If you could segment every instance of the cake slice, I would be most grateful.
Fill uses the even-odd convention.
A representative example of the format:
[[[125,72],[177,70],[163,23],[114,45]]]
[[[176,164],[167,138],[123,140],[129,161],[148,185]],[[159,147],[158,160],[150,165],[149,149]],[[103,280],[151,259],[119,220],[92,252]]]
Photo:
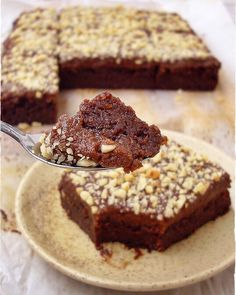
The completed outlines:
[[[138,247],[162,251],[174,243],[187,237],[203,224],[224,214],[228,211],[231,203],[229,195],[230,177],[222,168],[211,162],[204,156],[200,155],[189,149],[171,140],[165,149],[164,148],[152,159],[147,160],[143,167],[130,174],[126,174],[120,169],[110,171],[87,173],[89,172],[64,172],[59,185],[61,204],[70,219],[76,222],[82,230],[86,232],[98,248],[105,242],[121,242],[130,247]]]
[[[2,120],[11,124],[15,125],[22,122],[29,123],[35,121],[47,124],[55,122],[57,113],[56,104],[56,97],[58,93],[58,86],[59,82],[58,73],[57,48],[58,37],[57,32],[57,16],[55,11],[50,9],[39,9],[32,11],[23,13],[14,23],[12,31],[3,46],[2,70],[1,107]]]
[[[123,167],[126,172],[132,171],[142,166],[142,160],[146,158],[155,156],[158,152],[161,144],[166,143],[166,137],[162,136],[160,130],[154,125],[150,126],[138,118],[133,110],[130,106],[126,106],[120,99],[107,92],[97,95],[93,100],[84,100],[78,113],[71,117],[67,115],[62,115],[55,127],[42,138],[41,152],[44,157],[54,162],[59,164],[63,163],[74,166],[95,166],[99,165],[108,168],[114,168]]]

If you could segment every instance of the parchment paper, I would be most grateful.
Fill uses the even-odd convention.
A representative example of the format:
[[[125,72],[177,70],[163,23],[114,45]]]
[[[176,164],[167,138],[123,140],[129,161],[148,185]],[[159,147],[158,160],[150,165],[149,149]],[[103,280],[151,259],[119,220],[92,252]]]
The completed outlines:
[[[194,30],[203,38],[216,57],[222,62],[222,69],[220,73],[220,82],[216,91],[212,92],[117,90],[112,92],[134,108],[139,116],[150,123],[156,123],[162,128],[180,131],[203,139],[214,144],[226,152],[229,156],[234,156],[234,26],[223,5],[219,0],[167,0],[147,1],[143,0],[129,1],[92,1],[88,0],[80,1],[71,0],[51,1],[23,1],[3,0],[2,5],[2,39],[4,39],[11,26],[13,20],[18,16],[21,11],[28,10],[40,6],[53,6],[59,9],[67,5],[79,4],[92,5],[114,5],[122,3],[140,8],[153,9],[160,9],[178,12],[189,21]],[[1,202],[0,206],[2,218],[1,227],[1,240],[0,279],[1,285],[0,294],[9,295],[20,295],[89,294],[121,294],[122,292],[107,290],[86,285],[68,278],[52,268],[32,251],[25,240],[17,231],[14,214],[14,198],[19,183],[27,169],[34,161],[11,139],[4,135],[1,138],[2,155],[1,160]],[[176,290],[153,293],[164,295],[190,294],[197,295],[229,295],[234,294],[233,274],[235,270],[231,267],[222,273],[202,283]],[[85,90],[64,91],[60,96],[59,113],[75,113],[82,98],[87,97],[91,98],[102,90],[83,89]],[[45,130],[47,126],[29,128],[30,133]]]

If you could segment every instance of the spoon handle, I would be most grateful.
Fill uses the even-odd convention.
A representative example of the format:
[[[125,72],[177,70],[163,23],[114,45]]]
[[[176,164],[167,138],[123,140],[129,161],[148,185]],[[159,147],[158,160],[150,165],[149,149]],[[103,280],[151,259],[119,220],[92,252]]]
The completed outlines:
[[[24,140],[25,134],[23,132],[9,124],[5,122],[1,121],[0,120],[0,125],[1,131],[8,135],[14,139],[18,142],[22,144],[23,138]]]

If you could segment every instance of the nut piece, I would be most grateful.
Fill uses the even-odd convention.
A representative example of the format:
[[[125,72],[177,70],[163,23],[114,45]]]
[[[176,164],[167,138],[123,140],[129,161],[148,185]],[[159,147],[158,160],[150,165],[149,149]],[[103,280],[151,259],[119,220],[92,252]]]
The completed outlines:
[[[40,136],[39,141],[42,145],[43,144],[46,136],[46,134],[44,133]]]
[[[152,194],[153,192],[153,187],[151,185],[147,185],[145,188],[146,193],[148,194]]]
[[[133,179],[134,181],[135,176],[134,178],[134,175],[130,174],[125,174],[124,178],[126,179],[124,180],[131,182]]]
[[[123,200],[126,196],[126,191],[123,189],[119,189],[114,191],[114,195],[119,198],[123,198]]]
[[[97,184],[102,187],[106,185],[108,181],[107,180],[106,178],[102,178],[98,180]]]
[[[145,186],[146,188],[147,181],[145,177],[141,176],[140,175],[139,181],[137,186],[137,190],[140,191],[144,190]]]
[[[179,195],[179,196],[178,200],[174,203],[175,207],[175,213],[178,213],[185,203],[186,201],[186,196],[184,195]]]
[[[91,209],[92,213],[94,214],[98,211],[98,207],[96,206],[92,206]]]
[[[121,186],[122,188],[123,189],[127,192],[128,191],[130,187],[130,183],[128,182],[124,182],[124,184],[123,182]]]
[[[51,147],[45,147],[47,146],[43,143],[40,147],[40,150],[43,157],[47,159],[52,159],[53,155],[53,153]]]
[[[31,127],[38,127],[42,126],[42,123],[41,122],[33,121],[31,125],[33,126]]]
[[[185,188],[187,190],[191,190],[193,187],[194,183],[193,182],[193,178],[191,177],[187,177],[184,182],[183,184],[183,188]]]
[[[91,160],[85,159],[82,159],[78,160],[76,164],[77,166],[88,167],[96,167],[97,165],[97,163]]]
[[[84,200],[85,200],[89,197],[91,196],[89,192],[85,191],[83,191],[80,193],[80,197]]]
[[[208,183],[203,183],[201,182],[199,183],[194,187],[193,192],[197,194],[197,193],[204,194],[206,191],[209,185]]]
[[[71,174],[70,176],[72,180],[72,182],[76,185],[81,185],[81,186],[85,185],[86,181],[85,178],[77,174]]]
[[[113,151],[116,147],[116,145],[112,145],[102,144],[101,147],[101,152],[103,153],[107,153]]]
[[[93,199],[91,195],[88,191],[81,191],[80,194],[81,199],[85,201],[87,204],[91,206],[92,204],[93,206]]]
[[[24,131],[30,128],[30,125],[27,123],[19,123],[17,126],[17,128]]]
[[[104,189],[101,194],[101,198],[103,199],[107,199],[108,195],[108,190],[106,189]]]
[[[149,169],[146,173],[146,177],[154,179],[158,179],[160,176],[160,172],[159,170],[155,168],[153,168]]]
[[[136,215],[139,214],[140,210],[140,204],[137,202],[136,201],[133,205],[133,208],[134,212]]]

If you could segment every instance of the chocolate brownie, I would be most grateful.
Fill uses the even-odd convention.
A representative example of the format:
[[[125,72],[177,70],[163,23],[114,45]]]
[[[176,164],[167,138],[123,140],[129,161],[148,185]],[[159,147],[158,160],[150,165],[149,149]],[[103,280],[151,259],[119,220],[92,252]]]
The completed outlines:
[[[119,98],[113,96],[108,91],[97,96],[91,100],[86,99],[80,106],[80,110],[74,116],[62,115],[56,125],[50,132],[46,133],[41,142],[41,152],[44,157],[58,163],[65,163],[70,165],[85,166],[94,166],[99,165],[103,167],[110,167],[112,168],[123,167],[126,172],[132,171],[142,166],[141,161],[146,158],[155,156],[158,152],[161,144],[166,143],[166,137],[162,136],[158,127],[152,125],[150,126],[138,118],[133,110],[130,106],[126,106]]]
[[[62,177],[59,186],[62,207],[64,208],[69,218],[76,222],[82,230],[86,232],[97,247],[106,242],[121,242],[130,247],[138,247],[162,251],[174,243],[187,237],[204,224],[227,212],[230,206],[230,200],[228,188],[230,187],[230,177],[221,167],[209,161],[206,157],[196,153],[190,149],[178,144],[171,140],[165,149],[161,149],[160,153],[153,158],[147,160],[143,167],[130,174],[126,174],[120,169],[92,173],[84,172],[65,172]]]
[[[2,63],[2,93],[1,98],[2,120],[13,124],[17,124],[21,122],[29,123],[36,121],[43,123],[53,123],[56,119],[56,98],[58,91],[58,83],[59,85],[58,72],[57,47],[58,39],[56,24],[57,18],[55,10],[45,10],[39,9],[31,12],[24,13],[15,21],[12,32],[4,43]]]
[[[105,8],[72,7],[63,10],[59,17],[59,36],[60,48],[59,52],[60,66],[60,88],[112,88],[169,89],[206,90],[213,90],[217,83],[220,64],[218,60],[214,58],[203,42],[193,31],[185,20],[175,13],[170,13],[129,9],[123,7]]]
[[[44,123],[54,123],[56,119],[56,98],[60,84],[60,89],[93,87],[98,88],[178,89],[199,90],[213,90],[217,83],[220,63],[211,53],[200,38],[196,35],[185,20],[175,13],[149,11],[120,7],[107,8],[103,7],[97,8],[82,7],[78,6],[62,10],[58,15],[54,9],[37,9],[33,11],[22,13],[14,23],[12,31],[3,45],[2,70],[2,119],[12,124],[16,124],[21,122],[30,123],[35,120]]]

